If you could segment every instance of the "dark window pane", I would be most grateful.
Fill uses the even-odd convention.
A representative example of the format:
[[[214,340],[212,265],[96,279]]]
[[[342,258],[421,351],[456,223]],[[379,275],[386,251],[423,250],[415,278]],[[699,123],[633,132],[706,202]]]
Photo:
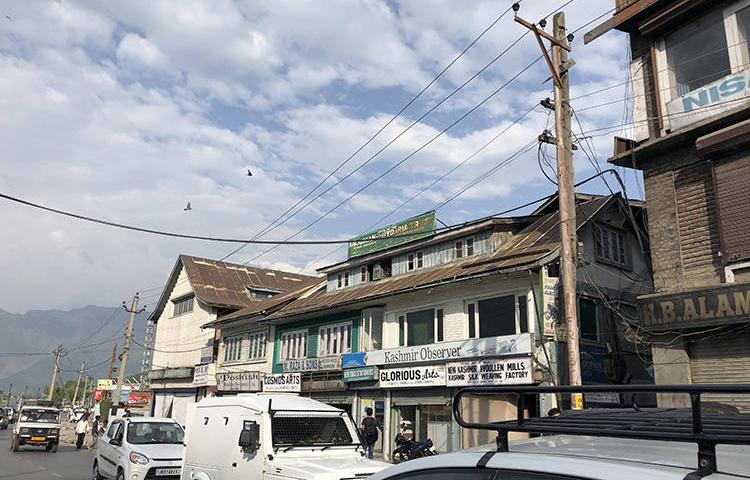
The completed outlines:
[[[408,346],[422,345],[434,343],[434,310],[428,309],[407,314],[407,342]]]
[[[479,301],[479,336],[482,338],[514,334],[516,333],[515,320],[515,297],[511,294],[510,296],[498,297]]]
[[[466,255],[468,256],[472,256],[474,252],[474,242],[473,238],[467,238],[466,241]]]
[[[476,321],[475,308],[475,304],[472,303],[467,305],[468,313],[468,329],[469,335],[468,333],[469,338],[476,338]]]
[[[437,337],[438,342],[443,341],[444,337],[443,329],[445,328],[443,327],[444,321],[444,313],[443,309],[438,309],[437,312]]]
[[[405,317],[403,316],[399,316],[399,345],[404,347],[405,341],[404,342],[405,337]]]
[[[455,244],[455,257],[458,258],[462,258],[463,254],[463,242],[461,241],[456,241]]]
[[[596,303],[589,299],[582,298],[579,303],[580,334],[582,339],[594,341],[598,341],[598,333],[596,313]]]
[[[676,87],[679,96],[719,79],[731,73],[729,56],[722,14],[722,10],[715,10],[697,21],[686,26],[667,36],[665,42],[670,76]]]
[[[529,331],[528,326],[527,297],[523,296],[517,297],[518,303],[519,324],[520,328],[520,333],[525,333]]]

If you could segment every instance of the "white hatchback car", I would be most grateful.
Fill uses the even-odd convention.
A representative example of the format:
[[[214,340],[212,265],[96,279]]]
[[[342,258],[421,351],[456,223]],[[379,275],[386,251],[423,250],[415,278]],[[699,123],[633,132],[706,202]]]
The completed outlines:
[[[93,480],[111,479],[116,480],[179,480],[184,450],[184,430],[175,420],[141,417],[113,419],[106,432],[100,437],[91,475]]]

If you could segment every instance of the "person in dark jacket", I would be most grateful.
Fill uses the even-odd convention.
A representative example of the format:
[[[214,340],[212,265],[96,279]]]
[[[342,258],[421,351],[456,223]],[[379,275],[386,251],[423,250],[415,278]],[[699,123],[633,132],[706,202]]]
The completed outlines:
[[[383,430],[377,419],[373,417],[373,409],[369,407],[365,408],[366,417],[362,420],[361,427],[368,459],[372,459],[374,455],[374,447],[379,437],[378,430]]]

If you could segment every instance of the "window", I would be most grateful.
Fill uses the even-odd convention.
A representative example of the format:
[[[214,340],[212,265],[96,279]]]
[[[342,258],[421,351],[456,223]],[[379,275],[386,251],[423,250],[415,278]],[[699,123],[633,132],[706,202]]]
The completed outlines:
[[[272,442],[274,447],[295,446],[309,447],[314,446],[349,445],[355,444],[349,428],[343,416],[337,415],[324,416],[304,415],[285,415],[283,411],[271,417]]]
[[[436,317],[437,341],[441,343],[444,339],[444,310],[439,308],[436,312]]]
[[[338,274],[337,277],[337,288],[342,288],[342,274]]]
[[[528,331],[528,300],[526,294],[522,295],[511,295],[480,300],[467,303],[468,330],[469,338],[483,338],[523,333]]]
[[[241,360],[242,340],[242,335],[233,336],[225,337],[224,341],[225,345],[224,356],[224,362],[233,362]]]
[[[584,298],[579,299],[579,311],[578,313],[580,329],[580,339],[597,342],[600,340],[599,336],[598,307],[596,302],[592,299]]]
[[[467,305],[468,321],[468,338],[476,338],[476,303],[470,303]]]
[[[474,252],[474,239],[470,237],[465,240],[466,246],[466,256],[473,256]]]
[[[248,338],[249,340],[249,360],[263,359],[266,357],[267,337],[267,332],[263,331],[259,332],[250,333]]]
[[[415,255],[413,254],[408,254],[407,259],[407,271],[411,271],[415,269]]]
[[[176,423],[165,422],[139,422],[129,423],[127,427],[127,441],[131,444],[178,444],[182,445],[183,441],[184,433],[181,427]]]
[[[308,330],[298,330],[284,333],[281,338],[281,345],[282,349],[281,354],[281,360],[303,358],[307,358],[307,350]]]
[[[404,346],[405,344],[405,316],[401,315],[400,317],[399,315],[399,346]]]
[[[174,304],[173,316],[182,315],[193,311],[194,296],[190,296],[185,298],[178,299],[173,302]]]
[[[611,264],[620,267],[626,267],[628,264],[626,252],[625,233],[619,230],[601,225],[594,226],[594,233],[596,245],[596,257],[598,261]]]
[[[362,282],[366,282],[367,280],[367,266],[362,266],[360,269],[360,281]]]
[[[107,431],[107,436],[111,439],[115,438],[118,430],[121,425],[121,422],[114,422],[112,423],[111,423]]]
[[[349,272],[345,272],[344,275],[344,287],[348,287],[349,285]]]
[[[352,326],[351,322],[323,326],[319,328],[318,357],[334,355],[338,355],[351,352],[351,342]]]
[[[382,308],[373,308],[371,309],[366,309],[362,311],[362,317],[361,340],[360,345],[362,351],[370,351],[382,349],[383,320],[384,316],[384,312]]]
[[[455,258],[458,259],[463,257],[463,240],[459,240],[455,242]]]
[[[424,263],[423,262],[423,252],[420,251],[416,253],[417,264],[417,268],[423,268]]]

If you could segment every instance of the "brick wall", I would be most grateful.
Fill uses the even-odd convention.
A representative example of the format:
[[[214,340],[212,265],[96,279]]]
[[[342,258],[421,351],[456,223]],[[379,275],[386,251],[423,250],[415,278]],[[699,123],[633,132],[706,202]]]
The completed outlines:
[[[648,220],[654,275],[654,285],[657,292],[665,293],[722,282],[718,222],[710,168],[703,158],[696,154],[690,143],[644,166],[646,197],[648,204]]]

